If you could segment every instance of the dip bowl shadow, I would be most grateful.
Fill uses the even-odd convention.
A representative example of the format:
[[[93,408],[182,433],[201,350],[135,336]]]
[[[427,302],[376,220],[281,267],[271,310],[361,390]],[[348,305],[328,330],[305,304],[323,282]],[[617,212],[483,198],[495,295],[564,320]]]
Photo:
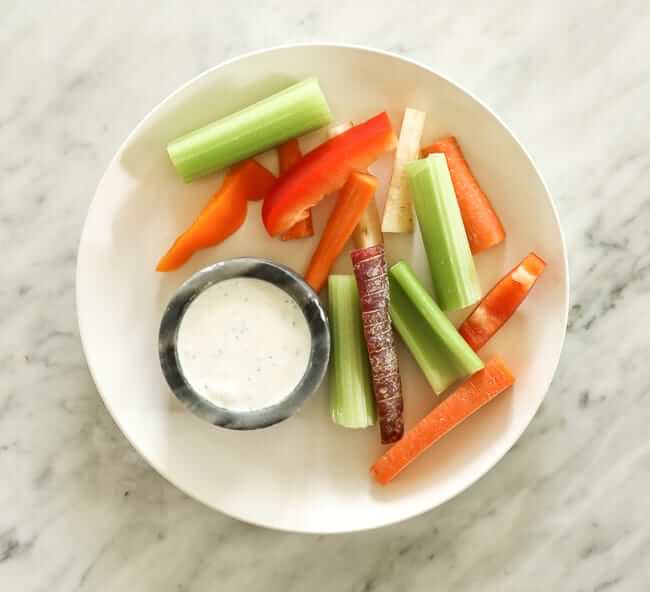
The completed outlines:
[[[298,409],[319,387],[327,370],[330,352],[330,334],[326,313],[317,295],[303,279],[288,267],[262,259],[246,257],[225,260],[200,270],[183,283],[175,293],[164,311],[159,332],[159,356],[164,377],[176,398],[194,414],[213,425],[236,430],[249,430],[267,427],[282,421],[294,414]],[[276,404],[259,409],[239,411],[220,407],[197,393],[183,374],[177,354],[177,342],[178,332],[184,313],[195,298],[205,289],[224,280],[242,277],[254,278],[270,282],[287,293],[299,306],[308,324],[311,340],[310,356],[305,372],[298,384],[288,396]]]

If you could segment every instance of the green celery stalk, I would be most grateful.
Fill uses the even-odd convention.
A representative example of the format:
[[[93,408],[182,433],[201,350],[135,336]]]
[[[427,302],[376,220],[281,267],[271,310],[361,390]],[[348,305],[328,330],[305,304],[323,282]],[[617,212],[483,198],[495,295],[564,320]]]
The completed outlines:
[[[434,301],[406,262],[400,261],[389,269],[390,297],[390,313],[393,324],[415,359],[436,394],[440,394],[456,381],[471,375],[484,367],[483,363],[458,332],[454,326]]]
[[[481,297],[481,290],[474,262],[451,179],[445,154],[430,154],[427,158],[408,163],[405,168],[408,178],[432,278],[436,299],[443,311],[464,308],[478,301]]]
[[[368,355],[363,333],[360,304],[356,281],[353,275],[330,275],[328,282],[329,306],[329,318],[332,341],[332,350],[329,368],[329,398],[331,418],[334,423],[349,428],[363,428],[373,425],[376,421],[375,401],[371,383]]]
[[[328,124],[333,119],[317,78],[311,77],[295,84],[256,103],[189,133],[169,143],[167,149],[173,165],[186,182],[218,170],[267,150],[287,140]]]

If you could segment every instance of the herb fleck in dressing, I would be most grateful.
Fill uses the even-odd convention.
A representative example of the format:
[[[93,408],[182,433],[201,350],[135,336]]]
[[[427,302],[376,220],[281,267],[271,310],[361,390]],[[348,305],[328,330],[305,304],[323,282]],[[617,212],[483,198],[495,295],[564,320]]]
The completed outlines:
[[[310,355],[311,339],[308,324],[300,309],[293,299],[281,289],[266,281],[254,278],[234,278],[217,283],[201,292],[186,310],[179,328],[177,343],[178,360],[185,378],[199,394],[219,406],[238,411],[259,409],[273,405],[285,399],[300,381],[306,370]]]

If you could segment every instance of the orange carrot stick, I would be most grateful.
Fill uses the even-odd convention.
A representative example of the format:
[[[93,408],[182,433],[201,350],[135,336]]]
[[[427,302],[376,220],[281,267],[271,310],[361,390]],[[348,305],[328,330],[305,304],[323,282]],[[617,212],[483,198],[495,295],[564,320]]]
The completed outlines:
[[[300,148],[298,140],[294,138],[277,147],[279,164],[279,171],[281,175],[287,171],[297,162],[303,157]],[[313,227],[312,211],[308,210],[308,217],[296,223],[280,237],[283,241],[292,240],[313,236],[314,232]]]
[[[462,151],[455,137],[451,136],[442,139],[422,149],[422,157],[432,153],[445,153],[452,181],[472,253],[475,254],[498,244],[505,239],[505,232],[501,222],[493,208],[488,198],[479,185],[463,155]]]
[[[381,222],[376,201],[372,200],[369,204],[366,210],[362,215],[357,226],[353,232],[352,237],[354,243],[357,249],[363,249],[373,246],[383,244],[383,235],[381,231]],[[328,130],[328,137],[332,138],[343,133],[355,125],[351,122],[347,122],[333,127]]]
[[[437,406],[414,427],[406,433],[402,439],[391,447],[371,468],[371,473],[380,484],[386,485],[430,446],[491,400],[514,384],[515,379],[501,358],[497,356],[486,363],[485,368],[473,375]]]
[[[331,268],[347,242],[374,195],[377,185],[377,179],[371,174],[354,171],[349,177],[346,183],[339,193],[335,207],[331,214],[318,246],[313,255],[304,278],[317,293],[326,282]]]
[[[545,267],[545,262],[534,253],[530,253],[523,261],[497,283],[483,299],[459,328],[460,333],[474,351],[478,351],[505,323],[509,319],[526,297]]]
[[[198,250],[217,245],[236,231],[245,221],[248,200],[262,198],[266,195],[275,181],[275,177],[255,160],[248,160],[235,167],[227,174],[221,187],[212,197],[193,224],[179,236],[171,247],[158,263],[156,270],[162,272],[172,271],[182,266]]]

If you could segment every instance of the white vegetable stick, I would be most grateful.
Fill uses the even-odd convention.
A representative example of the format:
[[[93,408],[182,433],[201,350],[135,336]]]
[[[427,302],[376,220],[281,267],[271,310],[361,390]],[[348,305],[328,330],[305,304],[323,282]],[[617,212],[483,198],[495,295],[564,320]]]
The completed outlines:
[[[412,232],[413,228],[413,219],[412,204],[407,180],[404,173],[404,164],[419,158],[421,137],[423,132],[426,113],[406,107],[404,115],[394,162],[393,170],[384,211],[381,230],[389,233]]]
[[[357,248],[366,248],[370,246],[383,244],[383,236],[381,230],[381,223],[376,201],[373,199],[368,205],[365,211],[362,215],[352,234],[353,242]]]
[[[352,236],[354,244],[358,248],[364,248],[374,245],[383,244],[383,236],[381,232],[381,227],[379,213],[375,198],[368,205],[353,232]],[[328,137],[332,138],[345,132],[353,126],[353,122],[347,122],[331,127],[328,131]]]

